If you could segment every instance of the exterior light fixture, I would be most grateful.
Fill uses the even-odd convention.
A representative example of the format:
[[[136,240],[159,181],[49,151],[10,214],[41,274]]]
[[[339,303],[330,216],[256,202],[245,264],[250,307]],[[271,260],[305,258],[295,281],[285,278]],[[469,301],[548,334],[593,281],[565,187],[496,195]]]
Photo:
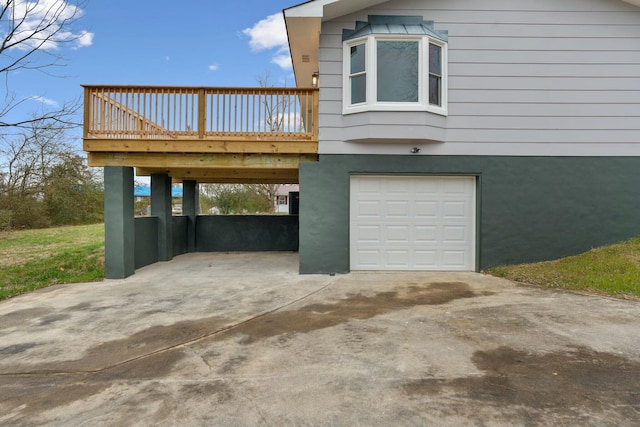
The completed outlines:
[[[312,74],[312,78],[311,83],[314,88],[318,87],[319,79],[319,72],[317,71]]]
[[[418,147],[414,147],[410,149],[410,153],[415,154],[416,154],[420,153],[421,149]]]

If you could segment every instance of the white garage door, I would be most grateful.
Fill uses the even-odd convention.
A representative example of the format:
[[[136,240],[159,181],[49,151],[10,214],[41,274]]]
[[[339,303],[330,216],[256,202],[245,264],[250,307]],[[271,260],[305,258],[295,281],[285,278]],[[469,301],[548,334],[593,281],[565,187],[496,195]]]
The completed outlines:
[[[441,176],[420,177],[364,176],[353,176],[351,180],[350,223],[350,264],[352,270],[423,270],[446,271],[471,271],[475,269],[475,177]]]

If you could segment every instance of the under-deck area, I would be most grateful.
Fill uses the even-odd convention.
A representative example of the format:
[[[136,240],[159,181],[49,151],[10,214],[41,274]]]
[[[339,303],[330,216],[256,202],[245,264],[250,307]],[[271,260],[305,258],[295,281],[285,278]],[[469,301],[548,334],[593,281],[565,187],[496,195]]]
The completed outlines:
[[[274,184],[297,183],[300,162],[317,161],[318,143],[317,121],[318,107],[318,90],[291,88],[240,88],[125,86],[85,86],[83,142],[90,166],[104,167],[105,203],[105,273],[107,278],[124,278],[134,273],[137,268],[159,261],[168,261],[178,254],[201,251],[284,251],[298,250],[298,217],[268,216],[224,217],[198,216],[198,183],[261,183]],[[135,175],[151,177],[151,217],[135,217],[133,193]],[[173,183],[183,183],[182,217],[173,217],[171,189]]]

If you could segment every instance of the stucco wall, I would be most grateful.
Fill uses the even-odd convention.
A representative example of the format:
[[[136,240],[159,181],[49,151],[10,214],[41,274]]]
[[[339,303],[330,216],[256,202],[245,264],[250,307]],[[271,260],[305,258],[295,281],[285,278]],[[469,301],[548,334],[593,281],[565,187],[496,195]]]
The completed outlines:
[[[591,248],[640,235],[640,157],[521,157],[487,156],[354,156],[325,155],[316,163],[302,163],[300,171],[300,273],[349,272],[349,188],[351,174],[370,174],[441,175],[462,174],[478,176],[477,243],[479,268],[552,259],[585,251]]]
[[[187,245],[187,224],[188,218],[185,216],[172,216],[173,228],[173,232],[172,236],[173,242],[173,256],[181,255],[188,252]]]
[[[198,216],[196,222],[196,251],[201,252],[232,251],[298,251],[298,217],[286,215],[252,215],[222,216],[216,215],[214,216]]]
[[[135,217],[135,268],[137,269],[156,262],[158,261],[158,219],[155,217]]]

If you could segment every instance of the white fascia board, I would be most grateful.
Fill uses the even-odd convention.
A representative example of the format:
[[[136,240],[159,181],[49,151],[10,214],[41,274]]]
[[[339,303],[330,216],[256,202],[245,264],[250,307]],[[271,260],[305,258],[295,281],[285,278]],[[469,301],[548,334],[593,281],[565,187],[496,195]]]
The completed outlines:
[[[313,0],[282,10],[286,18],[301,17],[323,17],[324,6],[331,3],[337,2],[342,0]]]
[[[640,6],[640,0],[622,0],[624,1],[631,4],[636,6]]]

